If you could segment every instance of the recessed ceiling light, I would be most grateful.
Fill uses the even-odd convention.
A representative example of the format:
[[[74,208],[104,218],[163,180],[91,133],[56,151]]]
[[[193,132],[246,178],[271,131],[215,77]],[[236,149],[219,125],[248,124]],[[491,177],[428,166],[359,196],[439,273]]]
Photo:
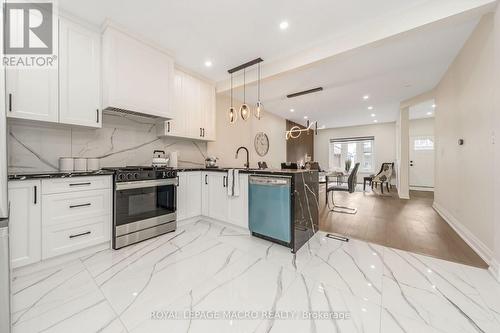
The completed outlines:
[[[292,107],[292,109],[290,109],[290,112],[294,112],[295,111]]]
[[[436,108],[436,104],[434,104],[433,103],[432,108]]]
[[[374,119],[376,120],[373,120],[374,123],[378,123],[378,120]]]
[[[365,100],[367,100],[371,97],[368,95],[364,95],[363,98]]]
[[[205,61],[205,66],[208,67],[212,67],[212,62],[210,60],[206,60],[208,61]]]
[[[377,115],[373,113],[372,112],[371,117],[375,117]]]
[[[368,110],[372,110],[375,108],[372,106],[370,106],[369,105]]]
[[[281,30],[285,30],[289,27],[289,23],[286,21],[282,21],[279,26]]]
[[[308,119],[308,116],[304,116],[304,119]]]
[[[432,115],[432,112],[427,112],[427,115]]]

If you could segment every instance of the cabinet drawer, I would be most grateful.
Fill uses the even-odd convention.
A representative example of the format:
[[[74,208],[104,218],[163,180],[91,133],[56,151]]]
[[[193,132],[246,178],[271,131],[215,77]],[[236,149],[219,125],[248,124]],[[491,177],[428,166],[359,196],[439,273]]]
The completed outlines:
[[[55,194],[47,194],[42,196],[42,226],[53,225],[62,223],[67,224],[79,219],[112,214],[112,189],[103,189],[101,190],[83,191]]]
[[[106,242],[110,240],[111,219],[111,215],[96,217],[74,221],[72,223],[49,226],[42,227],[42,259],[47,259],[56,256],[68,253]]]
[[[112,181],[111,176],[94,176],[92,177],[82,177],[64,178],[44,179],[42,182],[42,194],[65,193],[99,189],[112,189]]]

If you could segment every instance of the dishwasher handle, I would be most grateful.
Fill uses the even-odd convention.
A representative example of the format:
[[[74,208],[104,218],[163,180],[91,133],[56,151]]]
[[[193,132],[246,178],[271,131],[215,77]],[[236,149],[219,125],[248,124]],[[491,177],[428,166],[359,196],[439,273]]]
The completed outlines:
[[[249,179],[249,184],[273,186],[290,186],[291,184],[291,178],[289,177],[270,177],[254,176],[250,176]]]

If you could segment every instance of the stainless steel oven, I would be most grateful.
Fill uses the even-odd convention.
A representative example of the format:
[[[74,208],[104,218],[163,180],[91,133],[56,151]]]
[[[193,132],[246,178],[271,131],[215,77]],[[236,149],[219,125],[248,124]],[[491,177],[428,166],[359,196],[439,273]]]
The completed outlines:
[[[115,176],[113,248],[117,249],[169,232],[176,230],[176,195],[178,180],[175,171],[162,169],[137,170],[129,168],[125,170],[117,170]]]

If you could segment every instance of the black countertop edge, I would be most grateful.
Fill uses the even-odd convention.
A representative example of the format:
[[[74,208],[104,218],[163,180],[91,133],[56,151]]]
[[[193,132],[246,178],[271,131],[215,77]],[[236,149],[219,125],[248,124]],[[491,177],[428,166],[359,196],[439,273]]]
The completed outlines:
[[[94,176],[109,176],[114,174],[114,171],[102,170],[97,171],[76,172],[62,172],[58,171],[50,172],[28,173],[17,173],[9,174],[8,177],[9,180],[17,180],[40,179],[63,178],[79,177]]]
[[[173,168],[178,172],[198,171],[213,172],[226,172],[229,170],[233,169],[237,170],[241,173],[250,174],[296,174],[314,172],[318,172],[317,170],[297,169],[299,170],[287,169],[257,169],[249,168],[251,169],[241,168],[218,168],[188,167],[182,168],[184,167]]]

